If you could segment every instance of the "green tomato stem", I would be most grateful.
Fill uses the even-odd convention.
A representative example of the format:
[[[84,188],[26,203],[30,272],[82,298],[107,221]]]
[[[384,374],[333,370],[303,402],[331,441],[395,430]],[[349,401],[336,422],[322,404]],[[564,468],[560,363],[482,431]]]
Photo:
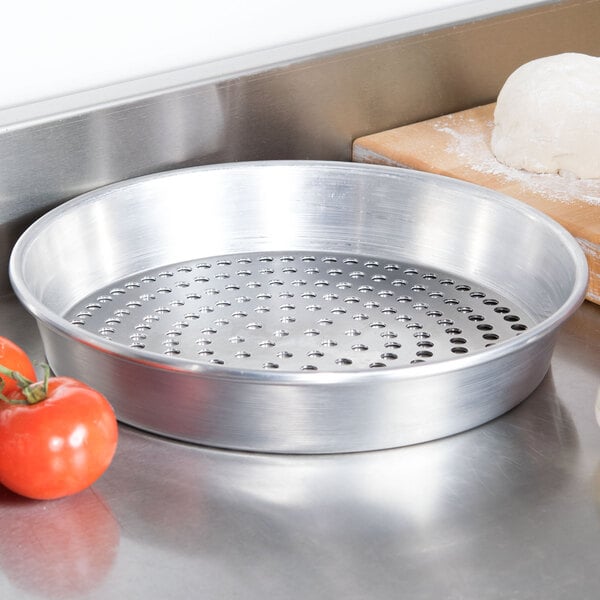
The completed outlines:
[[[43,364],[44,374],[43,382],[34,382],[25,377],[19,372],[0,365],[0,400],[12,405],[33,405],[45,400],[48,394],[48,384],[50,373],[50,369],[47,364]],[[2,392],[5,386],[5,383],[1,376],[2,375],[12,378],[16,382],[24,396],[24,400],[11,399],[5,396]]]

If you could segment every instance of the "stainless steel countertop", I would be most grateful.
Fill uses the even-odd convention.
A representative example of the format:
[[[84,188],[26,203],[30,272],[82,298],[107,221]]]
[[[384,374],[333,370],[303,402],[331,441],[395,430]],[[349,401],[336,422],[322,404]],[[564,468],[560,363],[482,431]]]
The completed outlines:
[[[560,332],[550,372],[535,393],[510,413],[471,431],[430,443],[386,451],[326,456],[279,456],[221,451],[170,441],[122,426],[118,452],[108,472],[91,488],[74,497],[50,502],[27,501],[0,487],[0,596],[3,600],[35,598],[265,598],[306,599],[423,598],[532,599],[597,598],[600,579],[600,430],[593,414],[600,381],[600,307],[586,302]],[[39,360],[43,357],[35,322],[11,295],[0,298],[0,332],[20,343]]]

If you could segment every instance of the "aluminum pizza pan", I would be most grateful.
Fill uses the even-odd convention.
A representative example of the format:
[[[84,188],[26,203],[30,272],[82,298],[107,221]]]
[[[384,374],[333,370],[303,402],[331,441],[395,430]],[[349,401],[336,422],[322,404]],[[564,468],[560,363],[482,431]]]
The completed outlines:
[[[388,448],[421,442],[460,432],[495,418],[523,400],[537,387],[548,370],[558,328],[584,300],[588,274],[585,258],[575,239],[558,224],[532,208],[496,192],[445,177],[397,168],[337,162],[267,161],[198,167],[141,177],[96,190],[69,201],[40,218],[20,237],[11,255],[10,274],[15,293],[37,321],[49,364],[56,373],[77,377],[106,394],[122,422],[175,439],[223,448],[282,453],[330,453]]]

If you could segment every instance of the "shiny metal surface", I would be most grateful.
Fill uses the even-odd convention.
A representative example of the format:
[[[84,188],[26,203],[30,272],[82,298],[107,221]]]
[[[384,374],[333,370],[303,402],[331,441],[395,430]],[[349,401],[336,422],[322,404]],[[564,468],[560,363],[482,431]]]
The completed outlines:
[[[564,229],[542,214],[510,198],[457,180],[403,169],[335,162],[272,161],[200,167],[127,181],[82,196],[42,216],[19,240],[11,257],[11,277],[16,293],[38,320],[49,363],[57,373],[76,376],[106,394],[123,422],[180,439],[220,447],[276,452],[325,453],[394,447],[444,436],[481,424],[513,407],[533,391],[547,371],[557,329],[582,303],[587,283],[587,263],[577,243]],[[348,304],[326,294],[305,306],[330,316],[332,323],[315,321],[310,329],[323,336],[328,352],[345,336],[356,316],[406,344],[415,337],[441,346],[459,315],[476,315],[498,333],[502,322],[511,335],[489,348],[475,346],[469,353],[466,339],[452,337],[464,352],[440,361],[416,348],[413,356],[426,362],[397,366],[388,356],[382,369],[350,360],[351,348],[324,369],[301,370],[304,360],[295,369],[273,368],[275,358],[246,367],[235,357],[213,364],[202,354],[174,355],[177,333],[188,329],[204,353],[219,328],[235,323],[228,340],[249,334],[244,324],[265,325],[259,337],[280,345],[282,354],[300,351],[308,330],[294,330],[287,308],[297,292],[295,273],[279,273],[280,279],[259,279],[267,263],[299,264],[316,252],[322,266],[353,259],[356,263],[324,271],[313,287],[334,287],[337,277],[360,305],[348,321],[338,313]],[[436,310],[417,321],[412,315],[381,313],[382,306],[360,301],[361,286],[368,270],[383,265],[374,275],[380,284],[400,265],[410,264],[381,291],[392,294],[392,310],[409,302],[415,316],[443,294],[446,313]],[[268,305],[286,313],[275,321],[262,323],[231,301],[214,301],[223,279],[232,280],[226,268],[234,265],[235,274],[252,282],[238,298],[255,309]],[[177,295],[171,308],[167,301],[178,287],[164,283],[183,265],[189,270],[178,273],[183,289],[201,275],[201,293]],[[166,320],[169,345],[145,348],[140,336]],[[99,330],[80,325],[104,304],[114,307]],[[110,340],[125,319],[130,319],[130,344]],[[263,286],[284,291],[286,297],[264,299]],[[173,321],[170,313],[183,303],[183,317]],[[211,262],[224,270],[206,278]],[[520,332],[509,327],[518,322],[526,325]],[[479,338],[490,334],[473,328]],[[280,340],[290,333],[291,345]]]
[[[0,487],[0,595],[4,600],[129,598],[133,600],[194,597],[262,599],[266,596],[291,600],[345,598],[352,600],[395,598],[400,595],[416,599],[445,598],[489,600],[595,599],[600,581],[600,430],[594,418],[594,401],[600,385],[600,307],[586,302],[560,330],[549,375],[527,400],[500,418],[472,430],[434,442],[392,450],[331,456],[286,456],[220,451],[169,441],[122,425],[120,443],[113,465],[92,488],[72,498],[51,502],[24,501]],[[0,326],[5,334],[22,343],[38,360],[44,357],[35,322],[12,296],[1,297]]]
[[[600,55],[600,6],[597,0],[568,0],[542,3],[535,7],[464,23],[450,17],[444,27],[437,27],[430,12],[413,20],[408,31],[404,22],[385,23],[374,29],[351,33],[332,40],[319,40],[235,58],[25,106],[0,112],[0,292],[8,290],[7,265],[9,251],[23,228],[42,212],[69,198],[102,185],[148,173],[192,165],[244,160],[277,159],[349,159],[353,138],[492,101],[508,75],[521,64],[539,56],[568,51]],[[499,14],[503,3],[496,3]]]

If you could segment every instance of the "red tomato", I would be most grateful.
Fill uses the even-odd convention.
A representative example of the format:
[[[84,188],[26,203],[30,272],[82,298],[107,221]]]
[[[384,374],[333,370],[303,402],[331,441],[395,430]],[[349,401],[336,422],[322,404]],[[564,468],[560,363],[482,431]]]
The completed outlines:
[[[23,349],[7,338],[0,337],[0,364],[13,371],[16,371],[31,381],[36,381],[36,373],[33,365]],[[14,379],[4,375],[0,375],[1,378],[4,382],[4,388],[0,391],[5,394],[9,394],[18,389],[18,384]]]
[[[115,453],[118,437],[117,423],[112,407],[103,395],[82,383],[68,377],[53,377],[48,380],[46,398],[32,404],[27,404],[21,390],[6,395],[10,401],[21,400],[24,404],[11,404],[0,402],[0,476],[0,482],[14,492],[35,499],[53,499],[77,493],[94,483],[107,469]],[[40,382],[31,387],[38,387],[44,384]]]

